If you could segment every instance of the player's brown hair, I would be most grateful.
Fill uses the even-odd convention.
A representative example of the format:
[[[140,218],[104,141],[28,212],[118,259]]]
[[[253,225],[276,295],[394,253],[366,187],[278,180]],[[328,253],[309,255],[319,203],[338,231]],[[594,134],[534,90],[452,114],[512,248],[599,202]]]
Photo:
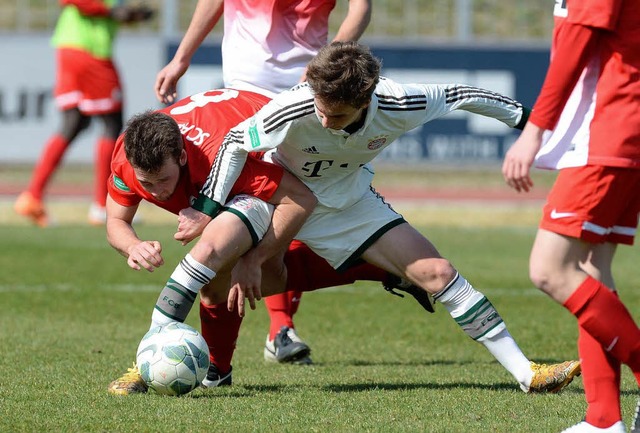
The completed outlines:
[[[176,121],[165,113],[149,110],[133,116],[128,122],[124,134],[124,147],[126,158],[133,167],[149,173],[157,173],[163,166],[168,158],[173,158],[178,164],[183,146],[182,136]]]
[[[323,47],[307,66],[306,78],[315,96],[327,105],[340,104],[346,104],[356,108],[360,108],[369,103],[375,88],[378,82],[381,65],[380,59],[374,57],[369,48],[356,42],[351,41],[347,42],[334,42]]]

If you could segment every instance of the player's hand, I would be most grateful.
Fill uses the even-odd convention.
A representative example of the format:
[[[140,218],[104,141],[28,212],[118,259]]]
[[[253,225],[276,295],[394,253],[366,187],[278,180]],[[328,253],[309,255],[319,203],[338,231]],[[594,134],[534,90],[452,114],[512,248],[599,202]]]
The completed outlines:
[[[210,216],[189,207],[181,210],[178,217],[178,226],[177,231],[174,235],[174,239],[181,242],[183,246],[187,244],[191,241],[201,235],[207,225],[212,219]]]
[[[261,290],[261,283],[262,277],[261,266],[251,261],[247,256],[243,256],[238,261],[232,270],[230,283],[231,287],[228,298],[228,306],[229,311],[234,311],[236,303],[238,308],[238,313],[242,318],[245,314],[245,298],[249,299],[250,309],[256,310],[256,300],[262,299]]]
[[[177,83],[187,70],[189,66],[189,62],[181,62],[175,59],[168,64],[157,74],[154,89],[157,99],[161,102],[167,104],[175,102],[177,98]]]
[[[541,146],[543,130],[530,122],[528,122],[520,136],[506,153],[502,168],[503,177],[506,183],[512,188],[519,192],[528,192],[533,186],[533,182],[530,176],[530,169],[534,161],[536,155]]]
[[[161,266],[165,263],[161,254],[162,250],[160,242],[156,241],[142,241],[130,248],[128,252],[127,264],[134,270],[139,270],[143,268],[152,273],[155,269]]]

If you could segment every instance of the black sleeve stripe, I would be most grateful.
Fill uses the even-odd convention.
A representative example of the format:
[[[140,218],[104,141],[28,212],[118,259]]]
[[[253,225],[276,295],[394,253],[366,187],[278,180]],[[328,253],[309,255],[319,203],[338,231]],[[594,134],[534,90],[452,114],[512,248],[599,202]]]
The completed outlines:
[[[276,111],[270,115],[265,118],[264,123],[267,124],[276,120],[277,116],[281,115],[283,112],[287,112],[291,110],[294,110],[298,107],[306,108],[304,107],[310,104],[313,106],[315,100],[311,99],[306,99],[308,100],[301,101],[293,104],[287,105]]]
[[[272,119],[272,121],[264,123],[264,132],[267,134],[279,128],[284,124],[292,121],[296,119],[301,118],[314,113],[315,111],[313,104],[312,104],[290,111],[280,110],[280,115],[277,117]]]
[[[379,105],[378,108],[379,109],[383,111],[422,111],[426,110],[426,105],[414,106],[389,106]]]
[[[427,97],[423,94],[412,95],[408,95],[400,97],[396,97],[389,95],[376,94],[376,96],[380,102],[403,102],[414,99],[425,102]]]
[[[482,89],[469,86],[457,86],[446,90],[445,89],[446,103],[448,104],[466,99],[477,98],[485,98],[520,108],[522,104],[506,96],[497,93]]]
[[[385,111],[413,111],[426,110],[427,106],[427,97],[423,94],[409,95],[398,97],[388,95],[376,94],[378,101],[378,109]]]
[[[230,131],[223,141],[215,158],[210,172],[201,190],[201,192],[211,199],[213,197],[213,193],[219,180],[222,162],[222,158],[226,150],[231,142],[240,143],[237,132],[234,136]]]

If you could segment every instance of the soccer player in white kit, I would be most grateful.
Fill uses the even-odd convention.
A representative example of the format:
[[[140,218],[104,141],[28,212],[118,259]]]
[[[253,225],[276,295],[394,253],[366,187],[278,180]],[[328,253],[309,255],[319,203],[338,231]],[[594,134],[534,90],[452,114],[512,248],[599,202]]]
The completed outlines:
[[[516,379],[524,391],[559,391],[580,372],[580,362],[570,361],[551,366],[535,364],[527,359],[507,330],[502,318],[486,297],[471,286],[428,240],[406,222],[371,186],[373,175],[371,160],[403,133],[454,110],[460,109],[495,118],[512,127],[523,128],[529,114],[518,101],[490,91],[463,85],[400,84],[379,76],[380,63],[366,47],[353,42],[335,42],[323,48],[308,65],[307,82],[277,96],[255,115],[230,130],[213,165],[208,179],[192,208],[212,216],[223,204],[250,151],[268,151],[266,157],[283,166],[306,184],[318,198],[318,205],[296,237],[325,259],[336,269],[342,270],[362,259],[412,282],[433,296],[436,301],[442,304],[467,335],[485,346],[490,352]],[[249,290],[259,293],[259,280],[251,280],[252,260],[264,253],[259,245],[240,259],[236,267],[239,278],[230,293],[230,300]],[[199,224],[205,224],[211,219],[198,216],[187,230],[200,231]]]
[[[157,75],[155,86],[156,97],[162,102],[173,103],[177,98],[176,86],[179,79],[187,70],[196,50],[220,19],[224,18],[224,30],[222,42],[222,60],[224,87],[256,92],[271,97],[292,87],[304,77],[306,65],[327,41],[329,17],[336,4],[336,0],[263,0],[258,2],[243,0],[199,0],[189,27],[172,60]],[[270,331],[265,344],[264,355],[267,360],[280,362],[311,363],[311,358],[307,356],[296,360],[281,356],[276,344],[292,344],[306,347],[306,351],[310,350],[295,331],[293,316],[298,309],[302,291],[293,291],[264,298],[271,321]],[[371,0],[349,0],[348,11],[333,40],[338,41],[359,40],[370,21],[372,7]],[[275,338],[279,332],[284,332],[280,339]]]

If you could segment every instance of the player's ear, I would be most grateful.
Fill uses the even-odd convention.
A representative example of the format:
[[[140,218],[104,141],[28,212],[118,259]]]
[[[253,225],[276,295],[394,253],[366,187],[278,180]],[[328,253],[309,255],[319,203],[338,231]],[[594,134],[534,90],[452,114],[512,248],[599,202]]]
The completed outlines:
[[[179,160],[179,164],[181,167],[186,165],[187,161],[187,154],[185,149],[183,148],[181,151],[180,157]]]

